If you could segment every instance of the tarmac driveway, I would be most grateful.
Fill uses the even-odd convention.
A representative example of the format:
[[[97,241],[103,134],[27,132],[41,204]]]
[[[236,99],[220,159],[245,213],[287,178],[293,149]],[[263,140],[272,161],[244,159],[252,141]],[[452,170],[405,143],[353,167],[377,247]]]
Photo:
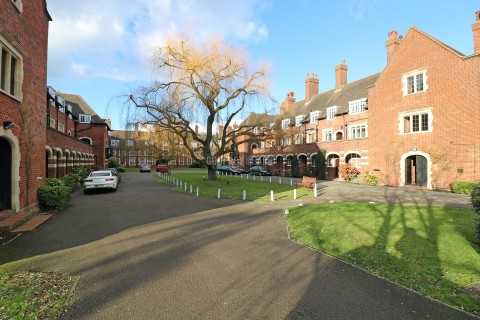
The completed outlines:
[[[152,174],[126,174],[118,192],[91,196],[75,193],[71,206],[36,232],[23,235],[0,249],[3,261],[11,261],[23,255],[34,258],[20,262],[25,269],[77,275],[81,277],[71,301],[70,319],[428,319],[467,319],[471,316],[378,278],[335,259],[290,241],[286,233],[282,207],[294,203],[243,203],[197,198],[177,191],[170,186],[156,183]]]

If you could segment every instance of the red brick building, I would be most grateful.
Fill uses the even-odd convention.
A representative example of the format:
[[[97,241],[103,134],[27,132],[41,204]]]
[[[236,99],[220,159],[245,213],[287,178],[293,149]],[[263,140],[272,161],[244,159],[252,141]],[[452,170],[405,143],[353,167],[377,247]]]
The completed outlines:
[[[45,0],[31,1],[24,1],[0,0],[0,45],[2,53],[0,57],[0,168],[0,211],[10,209],[16,211],[33,208],[37,205],[37,188],[44,185],[45,177],[46,114],[45,101],[45,91],[47,79],[47,62],[48,28],[51,19],[47,10]]]
[[[266,166],[276,173],[288,175],[292,157],[298,157],[302,174],[315,174],[315,162],[318,149],[326,150],[327,178],[336,178],[338,166],[343,163],[350,163],[363,173],[369,171],[379,176],[382,184],[399,186],[412,185],[436,189],[449,189],[451,182],[457,180],[478,181],[480,177],[479,147],[478,138],[480,134],[480,11],[478,11],[472,26],[473,34],[474,54],[465,55],[414,27],[409,30],[404,39],[395,31],[389,32],[386,44],[387,64],[382,72],[351,83],[347,81],[347,66],[344,62],[335,68],[336,88],[323,93],[318,92],[318,76],[308,73],[305,82],[305,99],[297,102],[293,92],[289,93],[281,106],[280,114],[275,116],[254,114],[241,125],[255,126],[251,137],[239,137],[251,141],[238,147],[240,164],[247,166],[258,164]]]

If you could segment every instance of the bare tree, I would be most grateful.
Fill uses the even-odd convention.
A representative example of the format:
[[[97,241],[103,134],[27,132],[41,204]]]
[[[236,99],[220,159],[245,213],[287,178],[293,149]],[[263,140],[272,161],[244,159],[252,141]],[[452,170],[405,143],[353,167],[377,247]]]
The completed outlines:
[[[220,39],[209,40],[199,45],[183,35],[175,35],[168,38],[165,47],[157,48],[153,53],[154,78],[151,84],[140,87],[129,96],[129,101],[136,109],[136,116],[141,122],[154,124],[160,130],[172,132],[179,137],[190,154],[195,161],[206,161],[208,168],[208,176],[210,180],[216,180],[216,159],[229,152],[234,138],[251,130],[253,126],[232,128],[233,121],[247,113],[246,109],[253,104],[269,100],[267,77],[269,68],[262,64],[252,67],[244,50],[231,45]],[[206,131],[200,135],[192,127],[197,124]],[[221,128],[220,132],[214,132],[217,127]]]

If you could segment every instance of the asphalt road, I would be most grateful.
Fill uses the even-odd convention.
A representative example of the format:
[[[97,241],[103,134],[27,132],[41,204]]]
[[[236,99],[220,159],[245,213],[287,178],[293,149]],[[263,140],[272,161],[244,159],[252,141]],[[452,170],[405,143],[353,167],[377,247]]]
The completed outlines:
[[[124,175],[118,192],[84,195],[80,192],[74,193],[71,206],[34,232],[22,235],[0,249],[0,263],[31,257],[14,263],[25,269],[76,275],[81,277],[72,298],[67,319],[402,319],[470,319],[469,315],[383,280],[333,258],[290,241],[286,232],[282,208],[293,203],[244,203],[213,199],[200,199],[179,191],[169,185],[157,183],[153,174],[130,173]]]

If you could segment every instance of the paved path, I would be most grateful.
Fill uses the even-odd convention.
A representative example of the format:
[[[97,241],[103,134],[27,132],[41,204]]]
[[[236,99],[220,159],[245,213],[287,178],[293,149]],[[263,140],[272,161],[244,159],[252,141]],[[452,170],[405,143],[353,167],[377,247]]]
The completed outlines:
[[[371,275],[335,259],[292,242],[287,238],[282,208],[299,202],[245,203],[196,198],[178,191],[167,185],[155,183],[151,174],[126,174],[118,192],[85,196],[78,192],[74,194],[72,206],[34,233],[26,234],[0,248],[1,262],[13,261],[21,257],[34,257],[20,262],[25,269],[80,275],[81,279],[72,298],[72,307],[66,318],[73,319],[428,319],[469,319],[469,315],[431,300]],[[335,200],[339,201],[355,192],[369,201],[379,201],[382,193],[388,202],[399,201],[403,197],[420,202],[408,192],[401,195],[373,188],[357,186],[342,197],[337,194],[344,187],[337,183],[322,183],[323,196],[308,202]],[[419,198],[428,203],[440,201],[433,193],[424,192]],[[446,202],[460,206],[466,206],[465,197],[454,197]],[[365,193],[371,190],[372,198]]]

